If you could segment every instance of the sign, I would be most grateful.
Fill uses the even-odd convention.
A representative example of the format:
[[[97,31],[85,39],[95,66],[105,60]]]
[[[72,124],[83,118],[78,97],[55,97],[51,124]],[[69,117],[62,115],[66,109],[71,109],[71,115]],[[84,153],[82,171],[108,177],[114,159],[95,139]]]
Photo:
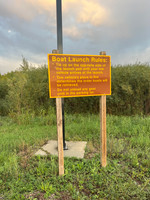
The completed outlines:
[[[50,98],[74,97],[95,96],[107,95],[111,95],[111,63],[110,56],[104,55],[80,55],[58,54],[48,54],[48,64],[49,80]]]

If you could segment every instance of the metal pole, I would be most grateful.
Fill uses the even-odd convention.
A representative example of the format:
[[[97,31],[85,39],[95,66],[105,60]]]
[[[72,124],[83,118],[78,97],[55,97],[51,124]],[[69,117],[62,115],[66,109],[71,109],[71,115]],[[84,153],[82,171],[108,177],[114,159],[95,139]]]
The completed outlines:
[[[63,54],[63,42],[62,27],[62,11],[61,0],[56,0],[57,10],[57,49],[58,49],[60,54]]]
[[[63,41],[62,26],[62,7],[61,0],[56,0],[57,14],[57,49],[58,49],[60,54],[63,54]],[[68,149],[65,142],[65,127],[64,112],[64,98],[62,98],[62,114],[63,130],[63,149],[66,150]]]

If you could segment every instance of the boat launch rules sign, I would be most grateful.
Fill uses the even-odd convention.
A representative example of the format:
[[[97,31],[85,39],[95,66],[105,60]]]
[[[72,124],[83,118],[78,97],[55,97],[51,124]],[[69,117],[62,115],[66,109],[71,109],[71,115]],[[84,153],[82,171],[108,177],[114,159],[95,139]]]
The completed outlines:
[[[49,80],[50,98],[74,97],[95,96],[107,95],[111,95],[111,61],[110,56],[104,55],[80,55],[52,54],[48,54],[48,62]]]

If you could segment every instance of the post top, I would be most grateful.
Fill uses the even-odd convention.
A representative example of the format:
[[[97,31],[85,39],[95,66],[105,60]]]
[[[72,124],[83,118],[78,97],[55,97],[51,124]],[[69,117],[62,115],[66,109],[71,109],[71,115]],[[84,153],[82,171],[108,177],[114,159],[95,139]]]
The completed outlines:
[[[53,49],[52,52],[54,54],[59,54],[59,50],[55,49]]]
[[[100,55],[106,55],[106,51],[102,51],[101,50]]]

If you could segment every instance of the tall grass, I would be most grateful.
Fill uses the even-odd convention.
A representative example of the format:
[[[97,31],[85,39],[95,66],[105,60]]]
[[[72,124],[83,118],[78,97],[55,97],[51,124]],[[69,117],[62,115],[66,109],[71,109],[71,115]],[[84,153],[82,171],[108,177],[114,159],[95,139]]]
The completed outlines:
[[[33,156],[34,152],[38,150],[41,146],[51,139],[57,140],[56,121],[56,116],[53,110],[48,116],[43,111],[40,117],[34,117],[28,113],[21,116],[15,120],[7,117],[0,117],[0,165],[0,197],[4,197],[7,199],[29,199],[40,198],[38,195],[44,195],[41,198],[49,198],[54,195],[58,199],[66,198],[71,199],[76,199],[80,197],[80,199],[135,199],[148,199],[150,196],[150,136],[150,117],[125,117],[111,116],[107,115],[107,133],[108,165],[105,169],[100,167],[100,128],[99,115],[65,114],[66,134],[66,140],[75,140],[87,141],[87,145],[85,155],[85,159],[81,160],[70,158],[65,158],[65,176],[58,179],[58,162],[57,157],[50,156],[42,158]],[[26,120],[27,116],[33,120]]]

